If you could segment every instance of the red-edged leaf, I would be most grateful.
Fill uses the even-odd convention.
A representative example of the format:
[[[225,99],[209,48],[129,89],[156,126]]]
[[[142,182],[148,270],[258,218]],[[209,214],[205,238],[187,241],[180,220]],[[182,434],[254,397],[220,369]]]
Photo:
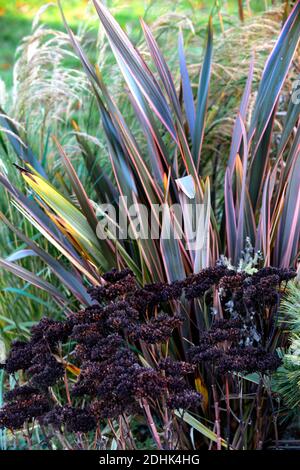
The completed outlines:
[[[283,84],[298,43],[300,35],[300,3],[298,0],[285,23],[276,43],[266,63],[260,84],[255,105],[251,124],[249,141],[253,137],[253,153],[255,154],[262,138],[267,127],[277,101],[281,88]]]
[[[182,124],[182,115],[179,102],[176,91],[173,79],[171,73],[167,64],[165,60],[151,31],[146,23],[141,19],[141,23],[151,56],[167,93],[170,102],[177,116],[177,118]]]
[[[232,184],[232,176],[228,167],[225,173],[225,186],[224,190],[225,204],[225,217],[226,231],[227,243],[228,257],[233,261],[235,256],[236,236],[237,227],[236,226],[236,220],[234,202]]]
[[[99,3],[97,0],[93,0],[96,10],[105,30],[115,56],[126,81],[128,81],[128,73],[139,87],[148,101],[150,106],[168,130],[175,141],[177,140],[175,128],[169,107],[159,85],[136,48],[132,44],[125,33],[104,5]]]
[[[271,255],[270,257],[271,249],[270,244],[271,232],[270,201],[271,203],[270,188],[270,172],[268,172],[264,185],[261,205],[260,216],[257,230],[255,250],[259,250],[263,253],[265,265],[269,266],[271,261]]]
[[[253,78],[254,64],[254,57],[252,57],[251,61],[247,80],[240,106],[239,113],[240,117],[237,116],[233,129],[229,160],[228,161],[228,167],[231,174],[233,173],[236,156],[239,152],[240,147],[242,138],[242,129],[240,123],[240,118],[241,118],[245,124],[246,116],[249,100]]]
[[[242,251],[244,247],[245,239],[245,213],[246,187],[247,168],[248,160],[248,146],[246,130],[243,121],[239,115],[239,119],[242,132],[243,146],[242,174],[242,181],[241,192],[239,202],[239,210],[237,226],[237,233],[235,253],[235,262],[238,262]]]
[[[299,250],[300,220],[300,152],[294,165],[287,189],[286,194],[285,201],[278,234],[277,241],[279,257],[278,261],[282,267],[287,267],[295,263],[295,259]]]

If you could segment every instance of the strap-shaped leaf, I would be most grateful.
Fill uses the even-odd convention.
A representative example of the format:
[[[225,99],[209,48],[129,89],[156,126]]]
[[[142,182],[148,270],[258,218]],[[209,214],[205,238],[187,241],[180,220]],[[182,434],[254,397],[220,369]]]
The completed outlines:
[[[72,185],[74,191],[76,195],[82,211],[90,225],[95,234],[96,233],[98,221],[95,212],[87,195],[82,184],[77,175],[74,168],[61,145],[59,143],[55,137],[54,139],[56,145],[65,165],[66,169]],[[113,252],[109,250],[110,246],[107,242],[107,255],[111,260],[112,266],[114,262],[114,257]],[[104,246],[102,243],[102,249]]]
[[[60,280],[73,294],[82,304],[89,305],[92,303],[92,300],[86,290],[86,289],[76,276],[62,266],[62,265],[58,260],[54,258],[48,253],[41,248],[35,243],[27,237],[17,228],[12,225],[4,215],[0,211],[0,218],[18,237],[22,241],[47,264],[54,273]]]
[[[300,222],[300,151],[298,157],[294,165],[287,189],[284,206],[277,238],[278,251],[279,255],[279,262],[282,267],[287,267],[294,262],[298,254],[299,250]]]
[[[196,237],[196,246],[194,264],[193,270],[196,274],[202,269],[207,268],[210,264],[210,230],[211,208],[211,201],[210,194],[211,194],[209,178],[206,179],[205,185],[203,207],[201,216],[202,216],[198,222]]]
[[[278,157],[281,155],[285,148],[289,138],[300,117],[300,101],[299,97],[293,98],[293,94],[292,94],[287,111],[283,129],[278,149]],[[296,82],[300,83],[300,75]]]
[[[250,65],[249,70],[248,76],[244,91],[239,110],[239,114],[237,117],[233,128],[231,145],[230,150],[230,154],[228,162],[228,167],[231,175],[233,171],[235,163],[236,156],[239,152],[242,138],[242,128],[240,122],[240,118],[245,124],[251,89],[253,79],[254,65],[254,57],[252,57]]]
[[[67,156],[63,148],[54,136],[53,139],[65,166],[73,189],[76,195],[78,201],[82,210],[90,224],[92,229],[95,231],[97,224],[97,219],[94,210],[86,193],[81,182],[78,177],[72,164],[70,160]]]
[[[91,266],[87,264],[85,259],[79,256],[65,236],[47,215],[35,202],[33,199],[30,199],[22,194],[14,187],[9,182],[4,176],[0,174],[0,182],[8,191],[12,197],[17,208],[21,211],[22,215],[28,219],[32,225],[34,225],[41,234],[56,248],[81,272],[94,284],[98,284],[100,279],[95,272],[91,270]]]
[[[145,100],[144,101],[145,112],[140,112],[140,109],[135,101],[129,93],[129,98],[134,109],[137,117],[141,125],[142,130],[144,133],[147,141],[149,157],[149,161],[151,169],[151,173],[158,184],[160,189],[163,190],[164,175],[166,174],[168,166],[167,161],[169,157],[167,151],[163,142],[159,135],[157,127],[149,111],[149,107]]]
[[[269,121],[266,129],[261,140],[260,141],[256,151],[256,155],[252,159],[248,173],[248,184],[249,192],[251,199],[254,212],[255,211],[259,202],[259,197],[264,184],[269,165],[269,158],[273,132],[276,110],[275,108]]]
[[[295,160],[297,159],[300,152],[300,121],[293,141],[288,155],[285,161],[285,163],[283,175],[283,183],[284,183],[288,180],[291,170],[293,167]]]
[[[66,303],[66,299],[53,285],[34,274],[22,267],[18,265],[8,261],[0,258],[0,266],[15,275],[19,277],[33,285],[47,292],[51,296],[55,299]]]
[[[265,263],[268,267],[271,262],[271,255],[270,257],[271,249],[270,245],[271,241],[271,226],[270,205],[271,201],[270,186],[270,172],[268,172],[265,182],[263,190],[261,205],[260,216],[257,231],[255,248],[258,252],[259,249],[263,254]]]
[[[180,67],[182,85],[184,105],[185,109],[186,116],[188,123],[191,137],[194,133],[195,123],[195,108],[192,90],[191,84],[187,68],[184,50],[183,37],[182,33],[180,31],[178,42],[179,61]]]
[[[224,193],[225,201],[225,215],[226,233],[227,247],[229,259],[233,260],[235,255],[236,237],[236,233],[237,229],[236,224],[236,219],[234,202],[232,182],[232,176],[228,167],[225,173]]]
[[[184,279],[185,275],[185,271],[182,259],[180,248],[179,241],[176,237],[176,233],[174,229],[174,219],[169,207],[166,202],[163,209],[162,230],[160,241],[161,253],[163,258],[166,271],[167,275],[168,282]]]
[[[212,18],[210,15],[208,26],[207,37],[207,41],[204,59],[200,75],[197,98],[195,123],[193,137],[193,157],[197,169],[199,169],[200,158],[204,133],[205,123],[205,117],[207,105],[212,63],[213,41],[213,35]]]
[[[5,258],[7,261],[14,262],[19,260],[22,259],[33,256],[37,256],[35,252],[33,250],[27,249],[20,249]]]
[[[28,145],[24,143],[19,134],[18,130],[11,119],[7,116],[5,112],[0,107],[0,129],[4,131],[6,136],[9,141],[15,152],[17,157],[22,161],[28,163],[39,173],[46,178],[47,178],[45,171],[39,161],[36,157],[31,149]]]
[[[84,215],[69,201],[63,196],[49,183],[43,178],[26,170],[22,170],[22,175],[26,182],[45,203],[49,207],[58,215],[61,220],[61,227],[64,227],[69,236],[77,240],[78,244],[84,248],[99,264],[99,267],[105,270],[109,269],[111,266],[105,253],[98,248],[100,240],[98,239],[88,223]]]
[[[168,96],[170,102],[176,114],[178,120],[182,123],[182,115],[178,98],[174,82],[171,73],[167,64],[150,29],[146,23],[141,18],[141,23],[151,56],[153,60],[161,80],[164,86]]]
[[[240,183],[241,186],[239,198],[239,209],[237,221],[237,232],[236,241],[235,256],[234,260],[237,263],[241,255],[241,253],[244,247],[245,239],[247,236],[251,238],[253,243],[253,230],[251,230],[254,224],[254,220],[251,209],[251,205],[248,203],[247,194],[247,189],[246,182],[247,176],[248,154],[248,148],[247,135],[246,131],[245,126],[241,117],[239,115],[240,124],[242,131],[243,147],[243,154],[242,165],[240,169],[241,174]]]
[[[140,183],[144,198],[148,200],[149,204],[162,201],[162,196],[161,191],[142,156],[141,151],[132,133],[128,127],[123,117],[118,108],[110,96],[100,75],[99,78],[99,83],[107,104],[108,110],[100,103],[101,113],[107,122],[106,129],[106,134],[110,143],[117,142],[119,150],[117,153],[121,156],[123,153],[124,164],[129,165],[133,174],[132,189],[136,193],[136,184]],[[145,111],[144,100],[138,88],[129,74],[128,81],[131,90],[139,99],[138,105],[140,110]],[[150,131],[153,136],[155,132],[151,124],[152,121],[147,114],[144,114],[144,118],[147,122]],[[162,148],[161,141],[158,137],[155,142]]]
[[[89,177],[97,196],[99,202],[104,203],[109,202],[113,204],[117,202],[118,194],[111,180],[102,167],[98,162],[95,154],[90,147],[84,134],[81,133],[78,124],[73,121],[72,124],[75,130],[75,136],[78,143],[82,152],[83,158],[86,166],[88,177]]]
[[[261,140],[269,123],[281,89],[287,74],[300,37],[300,3],[298,0],[285,23],[276,43],[266,63],[258,91],[250,128],[250,134],[249,141],[253,136],[253,153],[255,155]],[[254,158],[253,167],[254,174],[256,174],[255,169],[258,158]]]
[[[183,410],[175,410],[175,414],[176,416],[184,421],[192,427],[192,428],[196,430],[202,435],[214,442],[217,442],[218,437],[217,437],[216,433],[203,424],[193,416],[189,413]],[[225,440],[221,438],[221,443],[223,447],[227,447],[227,444]]]
[[[175,141],[177,140],[176,133],[170,109],[162,92],[155,78],[137,50],[132,44],[125,33],[104,5],[99,3],[97,0],[93,0],[96,10],[105,30],[115,56],[126,81],[128,70],[132,77],[139,86],[151,107],[161,121],[166,127]],[[123,67],[125,63],[127,70]]]

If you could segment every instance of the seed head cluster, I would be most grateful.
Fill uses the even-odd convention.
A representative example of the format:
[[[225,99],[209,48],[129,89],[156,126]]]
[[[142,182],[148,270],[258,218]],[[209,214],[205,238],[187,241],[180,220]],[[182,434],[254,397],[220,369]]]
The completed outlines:
[[[100,420],[141,412],[145,399],[151,406],[160,401],[171,410],[181,408],[185,409],[199,406],[201,397],[189,383],[188,375],[193,373],[200,363],[210,364],[220,373],[236,371],[263,372],[275,370],[280,365],[277,355],[267,350],[267,338],[263,326],[265,310],[270,311],[277,308],[281,285],[295,275],[292,271],[272,268],[265,268],[252,275],[237,272],[221,264],[208,268],[181,281],[149,284],[143,287],[139,287],[133,274],[128,268],[121,271],[113,270],[105,274],[103,285],[91,288],[89,292],[94,304],[60,321],[44,318],[31,329],[30,341],[14,341],[4,367],[6,373],[13,374],[20,371],[23,385],[18,385],[7,393],[5,406],[0,410],[0,426],[15,429],[22,427],[24,423],[36,420],[45,425],[70,432],[88,432],[95,429]],[[176,305],[175,312],[180,312],[181,298],[192,300],[203,296],[214,287],[218,292],[222,310],[226,318],[219,320],[213,319],[211,326],[207,331],[200,332],[199,339],[189,352],[189,362],[177,361],[169,357],[148,364],[142,361],[136,351],[157,348],[160,354],[174,333],[179,330],[184,318],[182,313],[172,313],[171,303]],[[70,361],[80,369],[78,377],[70,381],[70,398],[67,405],[63,398],[54,400],[55,391],[59,391],[58,396],[63,396],[63,378],[68,376],[65,365]]]
[[[200,335],[200,340],[198,345],[190,349],[189,356],[192,363],[197,364],[204,362],[214,366],[218,373],[222,374],[230,372],[258,372],[262,373],[274,371],[278,368],[281,362],[276,352],[269,352],[261,346],[247,345],[246,339],[248,335],[247,329],[241,320],[236,319],[234,320],[224,320],[216,322],[210,330]]]

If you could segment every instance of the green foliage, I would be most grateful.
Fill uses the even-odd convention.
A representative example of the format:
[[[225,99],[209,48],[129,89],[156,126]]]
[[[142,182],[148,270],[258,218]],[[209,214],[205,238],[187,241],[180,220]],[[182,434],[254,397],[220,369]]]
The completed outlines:
[[[288,351],[283,354],[283,365],[279,368],[274,377],[274,389],[282,396],[285,403],[288,408],[298,411],[300,403],[300,290],[299,281],[294,282],[289,284],[288,290],[286,296],[281,305],[281,312],[282,322],[288,327],[289,335],[289,341],[290,345]]]

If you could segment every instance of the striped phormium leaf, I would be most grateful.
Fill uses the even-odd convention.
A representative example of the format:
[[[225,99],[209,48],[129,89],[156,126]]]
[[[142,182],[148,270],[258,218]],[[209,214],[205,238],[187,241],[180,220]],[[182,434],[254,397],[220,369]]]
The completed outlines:
[[[70,292],[84,305],[91,305],[91,297],[87,294],[86,289],[75,274],[69,271],[56,259],[44,250],[36,243],[31,240],[22,233],[18,228],[13,226],[0,211],[0,220],[6,224],[12,231],[14,231],[18,238],[24,242],[32,251],[34,253],[41,258],[52,271]],[[10,261],[7,258],[6,261]]]
[[[299,41],[300,33],[300,2],[296,2],[294,7],[286,21],[277,41],[266,63],[259,87],[252,118],[249,133],[250,138],[252,141],[252,149],[253,155],[251,163],[250,178],[254,183],[250,187],[251,200],[255,206],[258,199],[260,189],[255,182],[263,180],[265,175],[267,152],[258,153],[259,148],[262,144],[262,139],[266,137],[272,116],[278,100],[278,98]]]
[[[179,58],[181,78],[182,83],[183,95],[185,111],[188,123],[191,137],[194,135],[195,123],[195,107],[192,89],[191,83],[186,62],[185,54],[184,49],[183,36],[181,31],[179,35],[178,48]]]
[[[210,79],[212,62],[212,47],[213,40],[212,17],[210,17],[208,26],[206,50],[200,76],[197,97],[195,119],[195,125],[192,138],[193,146],[193,158],[198,171],[199,170],[201,151],[204,134],[205,124],[205,117],[207,105]]]
[[[40,162],[34,154],[32,150],[22,139],[14,122],[0,107],[0,131],[4,132],[10,143],[17,157],[22,161],[24,161],[30,164],[42,175],[46,178],[46,174]],[[1,136],[0,144],[4,141]]]
[[[94,5],[105,30],[116,58],[123,73],[125,79],[130,75],[134,81],[138,84],[153,110],[176,141],[176,133],[170,109],[158,83],[139,53],[134,47],[125,33],[103,4],[97,1],[93,1]]]
[[[296,170],[299,159],[299,142],[300,138],[299,117],[299,104],[290,101],[284,121],[278,150],[275,149],[274,124],[278,99],[299,41],[300,23],[300,4],[297,2],[286,22],[265,67],[252,113],[252,118],[249,130],[245,129],[248,115],[247,111],[253,74],[253,62],[250,67],[249,76],[243,96],[239,117],[236,121],[233,129],[231,150],[224,182],[226,233],[228,254],[234,263],[238,262],[245,236],[249,237],[253,245],[263,253],[265,264],[283,266],[296,265],[299,252],[299,222],[300,213],[298,197],[300,190],[300,182]],[[248,165],[243,165],[235,176],[233,171],[240,159],[240,155],[245,155],[245,151],[248,155]],[[241,235],[241,223],[245,227]],[[270,157],[274,154],[276,159]],[[240,205],[242,200],[243,210]]]

